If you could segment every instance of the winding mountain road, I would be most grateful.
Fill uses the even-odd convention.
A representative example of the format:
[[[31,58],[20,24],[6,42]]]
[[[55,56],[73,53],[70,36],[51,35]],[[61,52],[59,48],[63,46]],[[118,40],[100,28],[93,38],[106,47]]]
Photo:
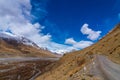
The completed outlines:
[[[106,57],[101,55],[95,55],[94,58],[92,65],[93,65],[93,69],[91,70],[92,74],[97,75],[98,75],[104,79],[102,80],[120,80],[120,65],[113,62]]]

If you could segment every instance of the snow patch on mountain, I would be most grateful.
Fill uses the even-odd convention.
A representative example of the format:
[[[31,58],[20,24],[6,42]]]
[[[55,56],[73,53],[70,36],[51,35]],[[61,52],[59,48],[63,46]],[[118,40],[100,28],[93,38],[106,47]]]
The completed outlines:
[[[38,47],[34,42],[22,36],[19,36],[11,33],[5,32],[0,32],[0,38],[11,40],[15,40],[19,43],[23,43],[23,44],[35,47]]]

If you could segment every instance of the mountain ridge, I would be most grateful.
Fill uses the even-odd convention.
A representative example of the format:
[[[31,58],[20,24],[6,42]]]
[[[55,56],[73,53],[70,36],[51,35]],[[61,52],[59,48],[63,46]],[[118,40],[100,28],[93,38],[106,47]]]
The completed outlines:
[[[48,50],[46,50],[42,48],[41,48],[36,44],[32,41],[22,36],[19,36],[15,35],[5,32],[1,32],[0,35],[0,45],[1,43],[0,48],[0,55],[1,55],[0,57],[17,57],[15,56],[22,57],[55,57],[57,56]]]
[[[65,54],[60,60],[56,62],[51,70],[40,76],[35,80],[91,80],[89,79],[98,80],[109,80],[105,78],[105,75],[101,76],[100,75],[100,74],[96,76],[97,75],[92,75],[89,73],[89,69],[88,71],[86,71],[86,66],[89,66],[91,64],[96,64],[93,61],[95,60],[94,56],[97,55],[97,56],[102,55],[100,56],[105,56],[105,58],[107,58],[115,64],[119,64],[120,66],[120,24],[116,25],[114,29],[109,32],[108,33],[108,34],[101,39],[96,43],[82,50],[69,53],[70,54]],[[85,70],[86,72],[84,72]],[[107,77],[109,77],[108,75]],[[88,74],[85,74],[86,73]]]

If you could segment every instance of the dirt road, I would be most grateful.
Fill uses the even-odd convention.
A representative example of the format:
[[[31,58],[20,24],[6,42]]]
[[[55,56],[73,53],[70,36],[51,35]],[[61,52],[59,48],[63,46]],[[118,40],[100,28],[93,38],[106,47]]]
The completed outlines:
[[[88,67],[92,67],[90,69],[90,74],[92,74],[92,75],[100,77],[102,80],[120,80],[120,65],[113,62],[111,60],[104,56],[100,55],[95,55],[94,58],[94,60],[93,60],[91,65]]]

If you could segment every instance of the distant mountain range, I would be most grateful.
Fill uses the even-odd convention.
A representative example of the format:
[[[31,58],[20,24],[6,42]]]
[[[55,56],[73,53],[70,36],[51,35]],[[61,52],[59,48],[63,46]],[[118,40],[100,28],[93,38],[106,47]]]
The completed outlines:
[[[54,54],[48,50],[43,48],[41,48],[36,44],[32,41],[22,36],[13,35],[13,34],[6,32],[0,32],[0,57],[55,57],[58,55]]]

